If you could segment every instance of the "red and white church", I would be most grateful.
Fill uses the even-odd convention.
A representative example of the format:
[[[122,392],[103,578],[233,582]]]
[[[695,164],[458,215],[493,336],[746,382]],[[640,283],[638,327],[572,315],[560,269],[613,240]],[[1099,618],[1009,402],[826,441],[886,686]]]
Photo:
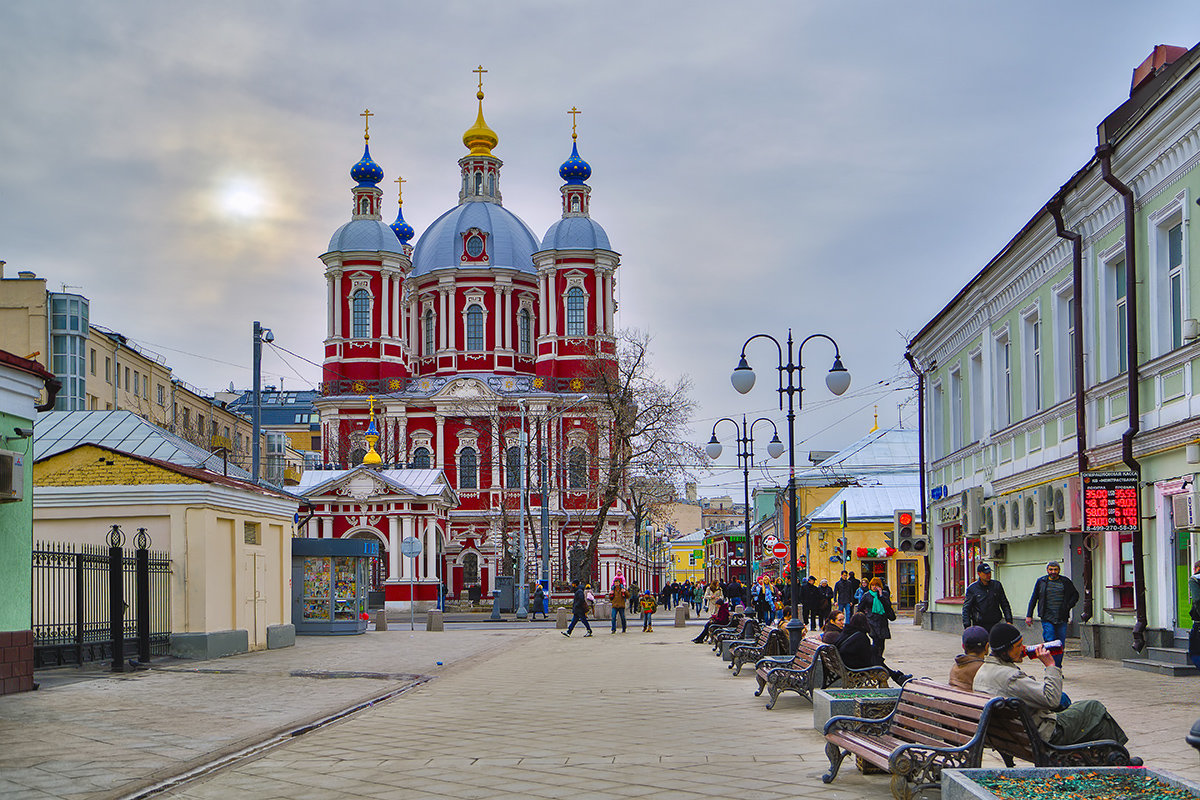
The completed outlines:
[[[324,255],[328,307],[320,412],[324,469],[306,471],[298,490],[313,506],[301,535],[312,537],[358,537],[378,540],[383,554],[375,577],[390,608],[431,607],[442,585],[449,597],[464,597],[474,586],[488,598],[499,574],[516,574],[518,539],[524,533],[528,580],[542,578],[541,509],[548,511],[550,583],[559,592],[586,561],[587,545],[597,517],[599,473],[612,445],[609,425],[586,393],[600,361],[616,359],[614,278],[620,261],[603,228],[589,216],[591,167],[579,156],[573,123],[571,156],[560,166],[562,215],[540,238],[502,203],[497,134],[485,123],[480,81],[477,118],[461,139],[469,152],[458,161],[461,175],[458,202],[417,237],[400,210],[390,227],[381,215],[383,172],[369,153],[369,127],[363,158],[352,167],[352,219],[336,230]],[[609,512],[591,573],[602,587],[618,573],[647,587],[651,579],[648,555],[637,548],[626,509],[620,502]],[[411,536],[422,541],[422,555],[414,560],[400,555],[400,541]]]

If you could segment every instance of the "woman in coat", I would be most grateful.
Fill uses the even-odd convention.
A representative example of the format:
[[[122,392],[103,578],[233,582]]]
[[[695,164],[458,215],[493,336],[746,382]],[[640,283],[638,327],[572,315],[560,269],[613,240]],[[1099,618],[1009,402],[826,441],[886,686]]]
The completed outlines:
[[[871,628],[866,614],[860,612],[854,614],[846,624],[843,632],[835,645],[843,663],[847,668],[860,669],[876,666],[881,666],[887,669],[891,678],[897,685],[901,685],[913,676],[892,669],[885,664],[881,655],[871,642]]]
[[[858,606],[857,610],[865,614],[870,627],[872,640],[881,658],[884,654],[885,644],[890,635],[889,621],[894,621],[896,616],[888,595],[883,588],[882,579],[875,577],[870,580],[868,587],[868,591],[864,593]]]

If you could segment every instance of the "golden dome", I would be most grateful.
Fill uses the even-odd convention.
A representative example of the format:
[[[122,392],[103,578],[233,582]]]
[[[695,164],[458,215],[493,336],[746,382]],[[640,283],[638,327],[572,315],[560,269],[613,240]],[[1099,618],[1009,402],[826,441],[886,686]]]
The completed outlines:
[[[479,104],[477,118],[473,126],[463,133],[463,143],[470,151],[470,155],[492,156],[491,150],[498,145],[498,136],[485,122],[482,108],[483,92],[481,89],[476,93]]]

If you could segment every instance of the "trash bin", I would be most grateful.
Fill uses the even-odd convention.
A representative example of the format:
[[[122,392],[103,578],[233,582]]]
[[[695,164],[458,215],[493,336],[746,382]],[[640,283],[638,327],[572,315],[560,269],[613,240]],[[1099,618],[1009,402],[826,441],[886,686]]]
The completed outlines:
[[[914,605],[913,620],[913,626],[922,626],[923,622],[923,616],[927,609],[927,604],[923,602],[919,602]]]

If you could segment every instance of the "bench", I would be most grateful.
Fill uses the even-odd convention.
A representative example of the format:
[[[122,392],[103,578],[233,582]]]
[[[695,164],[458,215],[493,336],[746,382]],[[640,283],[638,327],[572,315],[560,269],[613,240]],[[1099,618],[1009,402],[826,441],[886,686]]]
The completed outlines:
[[[890,677],[888,670],[881,666],[875,666],[864,668],[851,668],[845,666],[836,647],[831,646],[827,649],[821,651],[821,659],[822,668],[826,677],[826,682],[831,684],[830,676],[840,681],[842,689],[875,688],[888,688]]]
[[[743,617],[739,614],[732,614],[729,621],[724,625],[710,627],[707,635],[708,641],[715,642],[717,633],[731,631],[735,629],[743,623]]]
[[[1126,747],[1113,740],[1099,740],[1069,745],[1055,745],[1043,740],[1037,731],[1037,725],[1029,708],[1023,701],[1015,700],[994,708],[987,732],[987,746],[995,750],[1009,768],[1013,767],[1015,758],[1032,763],[1036,767],[1069,767],[1140,766],[1140,759],[1131,757]]]
[[[743,617],[734,625],[710,633],[710,637],[714,644],[713,649],[718,655],[722,652],[724,641],[733,640],[742,640],[753,641],[752,637],[757,634],[758,626],[756,621],[748,617]]]
[[[909,800],[915,790],[939,786],[942,768],[979,768],[988,735],[990,718],[997,707],[1020,702],[961,690],[923,679],[905,682],[894,711],[880,720],[842,716],[834,717],[827,722],[824,731],[830,770],[821,778],[826,785],[834,780],[846,755],[854,754],[867,763],[892,773],[891,792],[895,800]],[[999,742],[998,730],[993,730],[993,740]],[[1010,722],[1000,727],[1019,727]]]
[[[754,643],[734,646],[732,652],[732,660],[729,666],[735,676],[739,675],[743,664],[750,662],[755,662],[766,656],[773,656],[786,652],[787,642],[787,632],[768,626],[762,626],[758,636]]]
[[[760,696],[765,688],[768,692],[770,698],[765,707],[770,711],[783,691],[794,691],[812,702],[812,695],[815,688],[827,688],[831,681],[828,675],[822,685],[814,687],[816,668],[823,650],[832,646],[813,639],[804,639],[800,643],[794,655],[790,658],[768,657],[760,659],[756,664],[756,678],[759,686],[754,696]]]

